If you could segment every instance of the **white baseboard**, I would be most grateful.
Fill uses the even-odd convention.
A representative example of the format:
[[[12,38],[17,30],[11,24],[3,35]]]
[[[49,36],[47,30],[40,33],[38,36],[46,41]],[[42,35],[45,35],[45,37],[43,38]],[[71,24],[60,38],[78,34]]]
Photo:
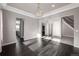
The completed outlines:
[[[17,41],[13,41],[15,42],[11,42],[7,43],[1,45],[3,46],[10,45],[10,44],[17,43]]]

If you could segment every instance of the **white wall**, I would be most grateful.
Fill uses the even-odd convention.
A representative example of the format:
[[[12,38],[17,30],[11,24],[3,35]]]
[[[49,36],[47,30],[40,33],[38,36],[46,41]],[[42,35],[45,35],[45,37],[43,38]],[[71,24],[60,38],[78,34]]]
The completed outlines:
[[[36,38],[37,34],[39,34],[39,20],[30,18],[29,17],[25,17],[24,22],[24,39],[26,40],[34,38]]]
[[[23,18],[24,22],[24,40],[28,40],[33,38],[37,36],[35,35],[39,32],[38,29],[39,25],[39,21],[35,19],[27,17],[28,16],[25,16],[15,13],[9,11],[3,10],[3,33],[4,31],[3,36],[4,36],[3,39],[3,45],[10,44],[8,43],[13,43],[17,41],[16,36],[16,18]]]
[[[3,22],[2,17],[2,10],[0,10],[0,53],[2,50],[2,43],[1,45],[3,38],[3,29],[2,20]]]
[[[61,19],[59,18],[55,18],[56,21],[53,22],[53,36],[56,36],[61,37]]]
[[[13,15],[15,14],[8,11],[3,10],[3,45],[5,45],[9,43],[13,43],[17,41],[16,38],[16,30],[15,25],[16,27],[16,21],[15,23],[16,19],[16,15]]]

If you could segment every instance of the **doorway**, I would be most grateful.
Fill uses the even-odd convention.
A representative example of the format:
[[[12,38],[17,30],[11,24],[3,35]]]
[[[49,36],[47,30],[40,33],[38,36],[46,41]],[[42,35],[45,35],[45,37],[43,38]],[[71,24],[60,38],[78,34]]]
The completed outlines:
[[[41,30],[42,34],[42,38],[43,36],[46,37],[52,37],[53,35],[53,24],[51,23],[42,23],[42,32]]]
[[[46,24],[42,23],[42,36],[45,36],[45,25]]]
[[[62,43],[64,43],[68,45],[72,45],[73,47],[74,43],[74,15],[72,15],[68,16],[62,17],[61,26],[61,30],[62,38],[61,42],[62,40]]]
[[[18,41],[23,42],[24,40],[24,20],[21,18],[16,18],[16,36]]]

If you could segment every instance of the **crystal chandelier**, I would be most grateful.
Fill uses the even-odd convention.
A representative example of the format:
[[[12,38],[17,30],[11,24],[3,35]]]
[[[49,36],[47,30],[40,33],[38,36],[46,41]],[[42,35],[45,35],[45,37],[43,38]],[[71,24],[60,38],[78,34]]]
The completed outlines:
[[[37,17],[41,17],[43,14],[43,13],[40,7],[40,3],[38,3],[37,6],[37,11],[36,15]]]

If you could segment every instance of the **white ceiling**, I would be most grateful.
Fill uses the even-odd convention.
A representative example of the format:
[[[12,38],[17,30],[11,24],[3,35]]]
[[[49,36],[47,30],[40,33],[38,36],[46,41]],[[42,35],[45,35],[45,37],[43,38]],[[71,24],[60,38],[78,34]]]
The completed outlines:
[[[37,10],[37,8],[38,4],[36,3],[8,3],[8,5],[22,10],[29,12],[33,14],[36,14]],[[61,7],[68,5],[70,3],[40,3],[40,7],[42,12],[45,13],[49,12],[50,11],[54,10]],[[51,7],[51,5],[55,5],[55,7]]]

